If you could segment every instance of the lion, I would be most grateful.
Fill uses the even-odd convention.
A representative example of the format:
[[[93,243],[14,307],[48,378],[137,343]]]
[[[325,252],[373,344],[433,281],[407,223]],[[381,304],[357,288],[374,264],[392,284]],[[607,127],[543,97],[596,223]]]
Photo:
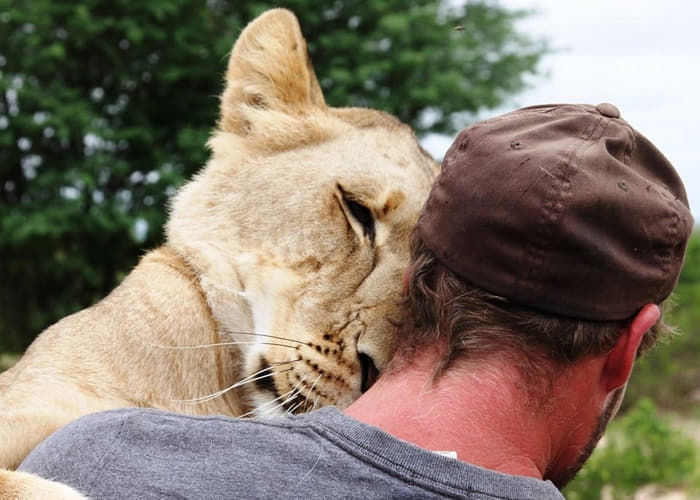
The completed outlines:
[[[147,253],[118,287],[99,303],[56,322],[37,338],[16,365],[0,376],[0,468],[0,498],[82,498],[70,488],[12,470],[38,443],[61,426],[88,413],[122,407],[150,407],[183,413],[246,416],[305,412],[325,405],[348,406],[369,386],[391,357],[400,307],[402,276],[409,257],[409,238],[439,165],[421,148],[411,129],[383,111],[328,107],[310,62],[298,21],[290,11],[276,8],[263,14],[244,29],[230,53],[218,124],[208,143],[212,155],[205,167],[180,189],[171,205],[164,245]]]

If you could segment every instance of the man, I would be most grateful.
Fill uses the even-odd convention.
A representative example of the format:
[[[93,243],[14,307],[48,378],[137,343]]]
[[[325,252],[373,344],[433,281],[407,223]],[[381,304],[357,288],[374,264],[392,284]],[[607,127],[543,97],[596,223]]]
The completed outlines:
[[[27,459],[21,469],[62,481],[95,498],[388,498],[561,499],[559,490],[585,462],[619,405],[637,356],[665,332],[659,307],[676,285],[692,223],[684,188],[675,170],[650,142],[623,121],[614,105],[554,105],[525,108],[472,126],[461,132],[445,156],[442,169],[416,228],[406,288],[406,315],[394,361],[373,387],[343,413],[329,407],[307,415],[269,420],[230,420],[219,417],[197,418],[144,410],[120,410],[87,417],[56,433]]]

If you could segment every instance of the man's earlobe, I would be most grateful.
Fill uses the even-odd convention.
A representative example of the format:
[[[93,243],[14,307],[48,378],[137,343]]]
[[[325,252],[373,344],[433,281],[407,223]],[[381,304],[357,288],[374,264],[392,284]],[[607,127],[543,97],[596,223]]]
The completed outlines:
[[[645,334],[660,319],[660,311],[658,306],[654,304],[647,304],[637,314],[628,326],[623,329],[615,345],[608,355],[603,372],[603,381],[606,392],[610,392],[626,384],[630,377],[639,347]]]

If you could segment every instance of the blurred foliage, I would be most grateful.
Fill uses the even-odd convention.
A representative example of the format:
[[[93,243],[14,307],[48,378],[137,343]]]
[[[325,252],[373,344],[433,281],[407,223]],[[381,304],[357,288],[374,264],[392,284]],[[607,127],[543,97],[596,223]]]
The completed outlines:
[[[9,369],[17,360],[19,356],[11,354],[5,353],[0,353],[0,372]]]
[[[454,132],[472,112],[499,105],[506,96],[522,89],[526,75],[535,73],[540,56],[549,50],[545,43],[518,32],[514,24],[528,12],[507,10],[490,0],[470,0],[466,8],[446,7],[455,2],[386,0],[328,2],[322,7],[310,0],[267,2],[164,0],[85,0],[79,3],[63,0],[0,0],[0,333],[0,349],[22,350],[48,324],[105,296],[135,263],[142,249],[159,245],[167,201],[177,187],[206,161],[205,140],[215,123],[227,53],[245,23],[271,6],[287,6],[298,14],[321,85],[331,106],[358,105],[383,109],[412,124],[419,132],[436,131]]]
[[[689,437],[671,428],[667,420],[659,416],[650,400],[663,408],[681,412],[696,418],[700,417],[700,272],[700,232],[695,232],[689,243],[685,263],[673,299],[675,305],[667,314],[667,321],[678,328],[679,333],[648,352],[637,362],[622,408],[623,415],[612,423],[606,437],[606,445],[597,449],[574,481],[563,492],[569,500],[599,499],[604,485],[609,485],[614,498],[632,498],[633,492],[647,484],[657,484],[668,487],[679,485],[686,490],[700,494],[700,459],[695,442]]]
[[[668,322],[678,328],[679,333],[646,354],[637,362],[625,399],[625,404],[629,405],[640,398],[649,397],[663,408],[686,412],[696,412],[695,416],[700,417],[700,342],[700,232],[696,231],[692,236],[688,246],[685,263],[676,289],[671,300],[676,304],[668,313]]]
[[[695,442],[680,431],[672,429],[666,421],[659,416],[653,403],[648,399],[642,399],[623,417],[612,423],[604,441],[594,452],[589,460],[573,481],[562,491],[568,500],[600,500],[604,486],[609,491],[610,497],[615,500],[632,498],[634,492],[646,484],[654,484],[667,487],[682,486],[691,490],[697,488],[697,473],[700,468],[700,459]]]

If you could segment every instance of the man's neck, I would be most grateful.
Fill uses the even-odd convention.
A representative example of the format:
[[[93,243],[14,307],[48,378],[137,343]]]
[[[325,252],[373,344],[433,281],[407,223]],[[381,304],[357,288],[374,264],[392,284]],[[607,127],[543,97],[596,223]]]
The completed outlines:
[[[522,376],[510,363],[494,361],[487,363],[454,367],[433,382],[432,375],[436,362],[437,352],[430,351],[417,356],[405,367],[381,377],[374,386],[345,411],[349,416],[379,428],[399,438],[431,451],[456,451],[459,460],[500,472],[542,479],[551,464],[559,458],[562,450],[568,446],[569,422],[572,417],[558,412],[555,418],[547,408],[539,408],[532,404],[530,395],[523,388]]]

